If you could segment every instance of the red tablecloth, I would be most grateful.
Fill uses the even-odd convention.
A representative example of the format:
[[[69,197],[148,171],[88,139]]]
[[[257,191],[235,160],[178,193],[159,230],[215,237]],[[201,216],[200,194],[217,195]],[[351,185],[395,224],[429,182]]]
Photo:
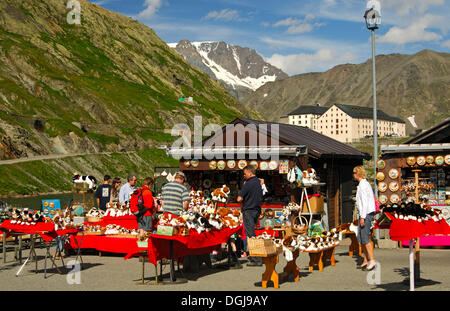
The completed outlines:
[[[418,238],[427,235],[450,235],[450,227],[446,221],[442,220],[438,222],[431,220],[420,222],[412,220],[403,220],[396,218],[390,214],[386,213],[388,217],[392,220],[390,227],[390,236],[392,240],[397,241],[410,240]]]
[[[199,235],[195,230],[191,230],[189,236],[163,236],[154,234],[149,237],[147,250],[148,250],[149,262],[150,262],[156,265],[158,260],[165,258],[170,258],[170,241],[173,241],[173,257],[177,260],[189,255],[196,255],[210,253],[214,250],[218,249],[222,243],[226,243],[233,234],[242,231],[242,226],[233,229],[227,228],[217,231],[204,232]],[[127,254],[124,259],[128,259],[132,257],[142,250],[144,250],[136,246],[135,250]]]
[[[126,254],[137,250],[137,238],[121,238],[104,236],[86,235],[83,236],[83,240],[81,242],[82,235],[78,233],[78,235],[70,237],[70,247],[77,248],[75,241],[76,238],[79,245],[80,243],[80,248],[85,249],[95,249],[99,251],[109,252],[113,253]]]
[[[5,220],[0,226],[4,229],[11,230],[11,232],[21,233],[28,234],[39,234],[44,240],[44,241],[48,242],[52,240],[58,236],[61,236],[67,234],[71,234],[71,235],[75,234],[80,230],[76,229],[55,230],[55,225],[52,223],[38,223],[35,225],[25,225],[11,224],[11,220]]]
[[[280,236],[280,231],[278,230],[261,229],[256,229],[255,232],[256,236],[259,236],[263,234],[264,232],[271,236],[276,237],[274,238],[279,238]]]

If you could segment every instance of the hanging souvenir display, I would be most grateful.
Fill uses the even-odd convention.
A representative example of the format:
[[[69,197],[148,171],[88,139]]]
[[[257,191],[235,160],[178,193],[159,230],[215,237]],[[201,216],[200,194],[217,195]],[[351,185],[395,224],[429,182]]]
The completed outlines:
[[[258,169],[258,161],[251,161],[250,164],[251,165],[255,167],[255,169]]]
[[[191,162],[192,167],[198,167],[199,163],[199,160],[195,159],[194,158]]]
[[[436,165],[441,166],[444,162],[444,157],[442,156],[436,156],[435,161]]]
[[[434,162],[434,156],[430,155],[426,157],[426,163],[429,164],[433,164]]]
[[[210,161],[209,163],[209,167],[211,170],[215,170],[217,166],[217,162],[215,161]]]
[[[378,184],[378,189],[380,192],[384,192],[386,191],[388,187],[386,183],[385,182],[381,182],[379,183]]]
[[[241,160],[238,162],[238,166],[241,170],[242,169],[247,166],[247,161],[243,160]]]
[[[421,166],[425,165],[426,161],[426,160],[425,156],[421,156],[417,157],[417,164]]]
[[[387,203],[388,199],[389,198],[385,195],[383,194],[381,195],[380,195],[378,199],[381,204],[383,204]]]
[[[395,192],[399,190],[399,186],[398,182],[394,181],[389,184],[389,189],[393,192]]]
[[[220,170],[224,170],[226,166],[226,162],[223,160],[221,160],[217,162],[217,168]]]
[[[268,163],[269,162],[263,161],[261,162],[260,163],[260,169],[263,170],[268,170]]]
[[[450,165],[450,154],[448,154],[446,155],[444,160],[447,165]]]
[[[394,169],[389,170],[389,177],[392,179],[397,179],[399,176],[399,171],[397,169],[393,168]]]
[[[386,164],[384,160],[381,159],[377,161],[377,168],[381,170],[385,168]]]
[[[412,156],[408,156],[410,157],[407,157],[407,164],[411,166],[415,165],[416,163],[416,157]]]
[[[236,166],[236,162],[234,160],[231,160],[227,161],[227,164],[228,168],[232,169]]]
[[[395,203],[393,204],[400,202],[400,198],[398,194],[392,194],[390,197],[390,198],[391,203]]]
[[[385,174],[382,172],[377,172],[376,177],[377,180],[379,181],[383,181],[385,178]]]
[[[274,160],[273,160],[269,162],[269,168],[270,170],[274,170],[278,168],[278,162]]]

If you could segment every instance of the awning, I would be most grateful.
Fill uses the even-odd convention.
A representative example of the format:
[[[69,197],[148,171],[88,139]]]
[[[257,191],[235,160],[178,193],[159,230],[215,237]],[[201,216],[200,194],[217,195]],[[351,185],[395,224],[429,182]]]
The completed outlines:
[[[431,152],[450,152],[450,144],[445,143],[443,144],[414,144],[392,145],[381,145],[381,151],[383,154],[402,153],[408,153]]]
[[[266,160],[279,156],[294,156],[296,157],[307,154],[307,147],[300,145],[294,145],[292,146],[248,146],[242,147],[238,146],[226,147],[195,147],[173,148],[167,149],[167,155],[177,159],[209,159],[207,160],[216,159],[227,159],[244,158],[249,157],[254,159],[259,158]]]

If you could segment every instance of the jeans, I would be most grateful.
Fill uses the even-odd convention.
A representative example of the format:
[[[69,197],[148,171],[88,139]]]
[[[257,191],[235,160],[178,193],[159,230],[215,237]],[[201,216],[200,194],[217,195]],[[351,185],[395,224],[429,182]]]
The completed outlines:
[[[64,248],[64,242],[63,237],[59,236],[56,239],[56,251],[58,252],[62,252]]]
[[[245,232],[247,238],[255,237],[256,236],[255,231],[255,227],[259,217],[261,213],[261,209],[256,209],[258,210],[247,210],[243,211],[243,221]],[[252,261],[258,262],[262,262],[262,258],[258,257],[248,257],[249,260]]]
[[[366,244],[370,243],[370,229],[372,225],[372,223],[374,219],[374,214],[372,213],[368,214],[367,214],[364,222],[364,226],[362,229],[359,221],[358,223],[358,230],[359,232],[358,239],[360,243],[365,245]]]

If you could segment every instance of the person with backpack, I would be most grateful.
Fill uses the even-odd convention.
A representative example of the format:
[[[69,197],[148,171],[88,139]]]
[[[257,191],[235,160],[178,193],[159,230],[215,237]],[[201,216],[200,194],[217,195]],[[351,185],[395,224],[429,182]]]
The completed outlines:
[[[364,255],[363,262],[360,268],[364,271],[370,271],[374,269],[376,265],[374,257],[374,250],[370,241],[370,232],[376,211],[376,206],[375,197],[371,186],[366,178],[366,172],[363,166],[356,166],[353,170],[353,178],[359,183],[357,187],[356,200],[359,215],[358,232],[358,239],[362,247]]]
[[[152,231],[153,227],[152,220],[155,207],[154,204],[153,195],[151,189],[154,183],[153,177],[146,177],[143,182],[143,186],[139,189],[135,190],[131,196],[130,203],[130,211],[137,217],[137,221],[139,226],[139,232],[142,236],[145,231]]]

